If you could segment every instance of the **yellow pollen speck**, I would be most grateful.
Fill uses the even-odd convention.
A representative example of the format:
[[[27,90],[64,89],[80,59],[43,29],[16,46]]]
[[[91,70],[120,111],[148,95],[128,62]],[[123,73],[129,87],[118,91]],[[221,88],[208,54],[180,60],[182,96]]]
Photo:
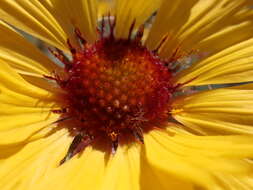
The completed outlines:
[[[184,111],[185,110],[181,108],[179,109],[173,109],[169,112],[173,115],[174,114],[178,114]]]

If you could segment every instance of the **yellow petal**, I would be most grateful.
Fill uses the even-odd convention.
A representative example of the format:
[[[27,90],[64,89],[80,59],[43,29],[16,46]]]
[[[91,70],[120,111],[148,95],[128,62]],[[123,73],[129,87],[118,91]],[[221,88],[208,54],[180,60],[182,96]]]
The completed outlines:
[[[59,165],[60,160],[64,157],[69,145],[71,138],[66,135],[67,131],[65,130],[61,130],[46,138],[40,139],[21,146],[17,146],[12,147],[8,146],[0,146],[1,155],[1,159],[4,159],[0,163],[1,170],[0,171],[0,176],[1,180],[0,185],[0,189],[9,190],[15,190],[24,189],[28,190],[37,189],[36,186],[40,181],[47,177],[53,170],[57,170]],[[59,180],[57,183],[59,184]]]
[[[136,190],[140,189],[139,183],[140,169],[140,149],[141,148],[136,145],[126,145],[119,148],[116,153],[115,156],[111,155],[111,157],[106,166],[105,174],[101,187],[103,189],[109,189],[114,190],[112,189],[119,190],[117,189],[127,190],[131,189],[132,190]]]
[[[192,183],[192,186],[201,186],[208,189],[221,189],[216,180],[217,174],[234,175],[238,177],[247,175],[250,170],[252,169],[251,164],[247,163],[244,159],[253,156],[252,141],[252,136],[232,136],[228,137],[220,136],[212,136],[208,137],[202,136],[197,136],[182,134],[177,134],[173,136],[169,136],[168,133],[160,131],[153,131],[145,136],[145,152],[147,160],[153,168],[153,169],[161,172],[164,176],[163,180],[167,180],[166,175],[168,176],[172,175],[182,180],[188,181],[188,184]],[[241,147],[244,151],[239,151]]]
[[[33,35],[60,49],[67,51],[66,41],[67,37],[63,30],[61,28],[59,24],[52,14],[43,6],[41,1],[33,0],[2,0],[0,3],[0,16],[3,20],[12,25]]]
[[[0,59],[2,59],[6,62],[7,62],[19,72],[22,73],[29,73],[32,75],[38,75],[40,76],[45,75],[51,72],[55,69],[57,68],[56,64],[52,62],[35,47],[26,40],[14,30],[6,24],[5,23],[0,21],[0,35],[5,37],[0,38]]]
[[[253,12],[249,7],[252,6],[252,1],[246,0],[231,1],[229,0],[201,0],[199,1],[189,1],[189,5],[185,5],[184,0],[179,4],[175,16],[167,19],[165,23],[163,16],[157,18],[154,26],[152,29],[151,35],[148,40],[148,48],[154,49],[164,36],[164,35],[168,35],[168,40],[166,41],[161,49],[160,54],[163,57],[170,57],[177,47],[181,52],[190,52],[193,50],[206,51],[212,55],[217,49],[215,41],[217,37],[223,41],[221,48],[225,48],[236,43],[240,40],[244,40],[248,39],[252,30],[253,26],[252,18]],[[247,22],[247,26],[244,26],[245,32],[238,36],[237,32],[239,27],[241,28],[243,22]],[[160,13],[157,15],[167,14],[167,9],[162,7]],[[168,6],[172,2],[167,1]],[[169,27],[165,24],[169,22]],[[231,35],[237,35],[235,38]],[[208,41],[204,42],[206,39],[210,39]],[[206,48],[202,49],[204,44]],[[174,1],[175,3],[180,1]]]
[[[128,38],[129,32],[130,29],[132,24],[134,23],[134,29],[138,29],[152,14],[153,13],[158,9],[161,3],[161,0],[137,0],[139,1],[133,0],[116,0],[115,10],[116,18],[116,30],[115,32],[116,38],[120,38],[124,39]]]
[[[41,180],[38,186],[34,186],[39,190],[45,189],[52,189],[56,187],[63,190],[65,189],[67,190],[92,189],[96,190],[105,189],[115,190],[120,189],[132,189],[134,190],[139,189],[139,156],[140,152],[137,147],[124,147],[120,146],[117,151],[115,155],[109,155],[102,150],[93,149],[89,147],[80,155],[74,157],[52,172],[43,180]],[[60,183],[58,181],[64,179]]]
[[[22,94],[22,91],[15,90],[19,88],[18,87],[14,88],[7,88],[4,86],[0,86],[1,93],[0,94],[0,102],[4,104],[19,106],[23,107],[34,108],[38,108],[36,107],[43,108],[49,108],[48,104],[52,106],[49,107],[53,106],[52,102],[54,102],[54,100],[49,93],[44,91],[44,96],[39,96],[39,99],[37,98],[38,96],[30,96],[30,94]],[[2,110],[1,113],[7,112],[8,114],[8,110]],[[23,84],[27,84],[31,85],[29,83],[25,83]],[[4,109],[5,106],[6,105],[2,105]],[[30,89],[32,90],[36,90],[36,86],[35,89]],[[24,108],[24,112],[26,111]],[[33,85],[31,88],[34,87]],[[1,77],[0,79],[1,81]]]
[[[219,181],[222,187],[222,189],[240,190],[249,190],[253,188],[253,181],[252,172],[247,176],[240,176],[240,177],[232,175],[225,175],[217,174],[218,178]]]
[[[144,150],[141,155],[140,168],[140,185],[142,190],[148,189],[149,190],[158,190],[156,189],[163,190],[173,189],[178,190],[194,190],[194,184],[175,175],[165,171],[164,168],[167,167],[163,165],[161,169],[155,166],[151,163],[149,163],[149,158],[147,158],[146,159],[147,155]],[[171,165],[169,164],[174,164],[168,159],[166,164]]]
[[[55,126],[53,125],[55,121],[59,118],[59,115],[47,113],[42,113],[19,114],[17,114],[13,113],[13,114],[2,116],[0,118],[1,125],[0,130],[0,146],[11,144],[23,143],[27,141],[27,142],[38,138],[44,136],[52,130]],[[10,109],[12,108],[11,106]]]
[[[98,150],[92,150],[89,146],[81,155],[77,155],[68,161],[63,164],[64,165],[59,166],[59,162],[64,156],[64,154],[57,154],[58,160],[55,166],[49,168],[51,171],[41,179],[35,184],[34,183],[33,189],[41,190],[46,189],[55,189],[57,186],[57,189],[66,190],[92,189],[96,190],[101,184],[103,178],[106,159],[105,161],[105,154]],[[42,163],[42,167],[46,167],[44,163]],[[64,144],[59,146],[66,146],[66,142]],[[48,154],[46,157],[50,157]]]
[[[252,127],[253,119],[253,85],[243,85],[242,86],[208,91],[198,93],[180,98],[174,101],[172,105],[172,114],[174,118],[189,128],[202,134],[253,134],[253,125]],[[179,109],[181,111],[174,112]]]
[[[26,81],[11,68],[7,63],[3,62],[1,62],[0,67],[0,90],[2,91],[6,90],[7,93],[11,91],[13,91],[13,93],[20,93],[20,94],[43,100],[52,100],[52,94],[45,90],[32,85]],[[6,95],[1,93],[0,95],[1,95],[5,96]]]
[[[202,52],[205,52],[210,56],[216,53],[233,45],[244,41],[251,38],[252,37],[253,27],[253,16],[252,19],[251,20],[242,22],[236,25],[231,26],[224,29],[199,42],[198,47],[195,48],[198,49]],[[253,11],[252,14],[253,15]]]
[[[253,59],[252,55],[253,51],[253,39],[249,39],[249,40],[242,42],[232,46],[201,61],[194,64],[189,68],[184,70],[178,74],[175,78],[175,83],[185,83],[184,86],[186,86],[212,84],[236,83],[252,81],[253,79],[253,65],[252,63]]]
[[[47,126],[54,122],[59,118],[59,114],[54,114],[50,110],[58,108],[51,93],[47,92],[47,91],[32,85],[26,81],[20,76],[7,64],[2,62],[0,65],[0,107],[0,121],[1,125],[0,130],[0,144],[14,144],[18,142],[24,141],[30,138],[43,129]]]
[[[149,49],[156,49],[159,43],[165,35],[168,35],[169,40],[167,41],[171,42],[171,39],[181,27],[185,24],[189,17],[191,9],[197,1],[198,0],[190,0],[186,1],[182,0],[167,0],[162,3],[159,10],[148,37],[146,44]]]
[[[75,43],[76,39],[74,32],[75,27],[77,27],[88,42],[93,42],[96,40],[97,34],[96,30],[97,22],[97,14],[98,5],[97,0],[77,0],[73,1],[65,0],[48,0],[40,2],[47,8],[47,9],[57,20],[67,35],[67,37],[72,41],[70,42]]]
[[[252,21],[253,11],[249,7],[253,5],[252,1],[246,0],[239,0],[235,1],[225,0],[209,0],[205,1],[200,1],[192,8],[191,15],[188,21],[179,33],[180,37],[179,36],[180,45],[185,51],[197,50],[210,52],[211,54],[214,53],[215,45],[216,47],[215,41],[210,40],[208,44],[210,49],[201,49],[202,45],[202,41],[215,35],[220,35],[224,38],[220,38],[224,47],[225,48],[229,46],[238,42],[238,38],[242,40],[245,40],[249,38],[249,33],[253,28],[253,19]],[[238,33],[236,33],[243,22],[248,22],[248,26],[246,27],[249,31],[245,30],[240,37],[233,37],[225,34],[230,30],[230,35],[233,34],[237,36],[241,35]],[[248,15],[251,14],[251,17]]]
[[[116,1],[106,0],[99,0],[98,15],[98,17],[102,17],[104,15],[108,15],[108,14],[112,15],[116,14],[112,11],[114,11],[113,8],[115,5],[114,6],[115,2]]]

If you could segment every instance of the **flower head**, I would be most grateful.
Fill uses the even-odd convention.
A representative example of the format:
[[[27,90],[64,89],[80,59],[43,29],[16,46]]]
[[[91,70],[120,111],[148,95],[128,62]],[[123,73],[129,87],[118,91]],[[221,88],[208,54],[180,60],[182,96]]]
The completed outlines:
[[[253,39],[252,4],[251,0],[221,1],[190,0],[186,2],[179,0],[117,0],[113,1],[79,0],[75,1],[65,0],[2,0],[0,4],[0,68],[0,119],[1,123],[0,134],[0,189],[69,189],[73,190],[88,189],[185,189],[249,189],[253,188],[252,173],[253,143],[252,139],[253,107],[253,64]],[[44,51],[48,57],[21,36],[16,28],[41,40],[48,51]],[[250,84],[237,85],[246,82]]]

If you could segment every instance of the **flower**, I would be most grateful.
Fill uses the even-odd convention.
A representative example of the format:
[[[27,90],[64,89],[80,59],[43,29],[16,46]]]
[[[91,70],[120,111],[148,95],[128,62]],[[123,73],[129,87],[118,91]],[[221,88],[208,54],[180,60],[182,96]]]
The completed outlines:
[[[248,0],[162,0],[116,0],[109,4],[94,0],[1,0],[0,5],[0,103],[1,107],[0,150],[0,189],[6,190],[53,189],[79,190],[84,189],[184,189],[253,189],[252,171],[253,143],[252,139],[253,107],[253,85],[249,82],[253,81],[253,18],[252,1]],[[22,37],[16,29],[22,30],[43,41],[58,60],[49,58]],[[224,84],[235,84],[229,87],[224,87]],[[207,84],[211,89],[204,89]]]

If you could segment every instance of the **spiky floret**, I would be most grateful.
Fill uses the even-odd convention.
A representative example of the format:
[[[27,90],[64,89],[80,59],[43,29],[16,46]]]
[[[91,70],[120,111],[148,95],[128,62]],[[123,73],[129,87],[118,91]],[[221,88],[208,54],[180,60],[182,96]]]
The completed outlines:
[[[78,30],[76,30],[76,34],[81,41],[83,49],[79,50],[74,49],[69,42],[73,58],[71,62],[66,61],[59,52],[54,54],[65,64],[65,73],[64,77],[57,77],[56,80],[65,93],[61,96],[64,109],[60,112],[65,118],[69,117],[73,121],[75,126],[70,129],[77,131],[75,137],[67,155],[62,162],[70,158],[98,138],[102,137],[109,140],[112,145],[112,152],[116,151],[118,145],[118,141],[125,138],[130,135],[143,144],[143,132],[162,125],[168,118],[170,100],[175,88],[171,82],[171,73],[164,62],[159,59],[155,52],[151,52],[141,44],[143,28],[138,31],[133,39],[131,37],[132,31],[129,32],[129,39],[125,40],[116,40],[113,35],[113,25],[111,25],[111,31],[109,35],[104,36],[103,27],[104,22],[102,22],[102,27],[101,38],[93,44],[86,44]]]

